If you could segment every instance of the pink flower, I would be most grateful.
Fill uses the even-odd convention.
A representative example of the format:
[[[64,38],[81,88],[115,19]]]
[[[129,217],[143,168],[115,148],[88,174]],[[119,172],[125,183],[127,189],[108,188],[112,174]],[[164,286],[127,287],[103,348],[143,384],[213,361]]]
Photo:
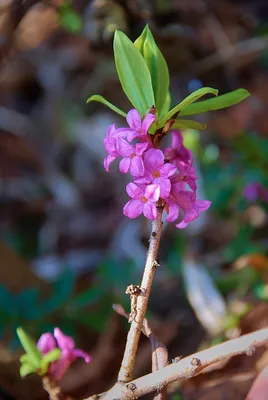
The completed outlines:
[[[104,166],[107,172],[109,172],[109,167],[112,161],[114,161],[119,155],[117,151],[117,142],[119,135],[119,133],[114,123],[108,129],[107,131],[106,138],[103,140],[105,148],[108,154],[108,155],[104,160]]]
[[[130,128],[121,128],[119,129],[119,133],[127,136],[128,141],[130,142],[136,137],[142,138],[143,137],[147,135],[148,131],[149,128],[156,118],[153,114],[149,113],[147,114],[143,120],[142,119],[136,109],[133,109],[128,112],[126,119]]]
[[[37,343],[37,347],[42,353],[44,355],[51,351],[53,349],[57,347],[57,345],[56,341],[54,337],[50,332],[42,334]]]
[[[179,182],[183,181],[183,182],[188,184],[188,185],[192,191],[196,191],[197,187],[196,181],[197,179],[195,168],[193,164],[193,160],[192,159],[191,163],[187,164],[182,161],[177,162],[176,164],[178,169],[178,173],[172,177],[174,182]]]
[[[75,349],[75,344],[72,338],[63,334],[59,328],[54,328],[54,336],[50,333],[46,333],[41,336],[37,344],[38,349],[45,355],[51,350],[57,347],[62,351],[60,359],[50,365],[49,373],[54,376],[55,380],[59,380],[62,378],[72,362],[76,360],[78,357],[83,358],[86,363],[88,363],[91,361],[91,357],[87,353],[80,349]]]
[[[164,155],[162,151],[158,149],[149,149],[144,155],[144,159],[145,173],[143,178],[135,179],[135,183],[145,184],[152,183],[159,185],[160,189],[160,198],[166,198],[169,196],[171,185],[169,178],[176,172],[177,168],[173,164],[164,162]]]
[[[188,163],[191,159],[192,156],[190,150],[186,149],[183,144],[183,140],[181,132],[177,130],[173,130],[175,131],[172,131],[172,143],[171,147],[164,149],[165,158],[169,161],[172,162],[183,161],[184,163]]]
[[[155,184],[146,186],[145,185],[139,186],[132,182],[127,185],[126,189],[128,194],[132,199],[124,206],[123,211],[124,215],[130,218],[135,218],[143,213],[145,217],[151,220],[155,220],[157,218],[157,214],[156,203],[159,199],[160,193],[160,186]]]
[[[124,158],[120,161],[119,168],[122,173],[126,174],[129,170],[131,175],[136,177],[144,175],[144,165],[142,155],[148,147],[148,143],[144,142],[145,143],[138,143],[134,146],[130,144],[125,140],[119,137],[117,144],[118,153]]]
[[[176,227],[181,229],[187,227],[188,223],[194,221],[200,216],[200,212],[207,210],[210,206],[212,202],[205,200],[197,200],[195,192],[188,191],[183,189],[183,183],[177,183],[173,184],[171,190],[169,198],[167,199],[166,206],[168,212],[167,221],[171,222],[176,220],[179,216],[180,209],[184,212],[184,216],[181,222],[175,225]]]

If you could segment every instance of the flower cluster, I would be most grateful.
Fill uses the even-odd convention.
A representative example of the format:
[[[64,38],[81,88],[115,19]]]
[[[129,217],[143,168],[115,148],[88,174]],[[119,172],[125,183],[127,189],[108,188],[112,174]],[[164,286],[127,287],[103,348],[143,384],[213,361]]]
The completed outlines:
[[[147,132],[155,120],[155,116],[151,113],[147,114],[143,120],[135,109],[128,111],[127,118],[128,128],[116,128],[115,124],[111,125],[104,140],[104,145],[108,154],[104,161],[104,166],[107,172],[112,161],[120,157],[119,170],[125,175],[128,171],[132,176],[134,180],[127,185],[126,190],[131,199],[124,207],[123,213],[130,218],[135,218],[142,214],[148,219],[153,220],[157,218],[157,205],[163,206],[167,213],[167,221],[172,222],[179,218],[180,211],[184,211],[184,215],[180,222],[176,224],[176,228],[185,228],[189,222],[196,220],[202,211],[207,210],[211,203],[205,200],[198,200],[196,196],[196,182],[197,178],[193,160],[192,152],[184,147],[181,133],[173,129],[171,147],[161,150],[153,146],[152,136]]]
[[[60,359],[50,364],[49,374],[53,376],[56,380],[60,380],[64,375],[66,371],[69,367],[71,363],[75,361],[78,357],[83,358],[86,363],[88,363],[91,361],[91,357],[87,353],[80,349],[76,349],[74,341],[71,337],[64,335],[59,328],[54,328],[54,336],[49,332],[42,334],[40,338],[37,343],[37,347],[41,352],[44,355],[48,353],[52,350],[58,347],[61,351],[61,355]]]

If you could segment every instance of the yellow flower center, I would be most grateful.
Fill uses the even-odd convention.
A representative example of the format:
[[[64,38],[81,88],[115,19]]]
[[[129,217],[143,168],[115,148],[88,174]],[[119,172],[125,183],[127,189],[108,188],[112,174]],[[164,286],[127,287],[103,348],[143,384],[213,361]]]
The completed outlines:
[[[153,172],[152,176],[155,178],[159,178],[161,176],[160,172],[156,170],[156,171]]]

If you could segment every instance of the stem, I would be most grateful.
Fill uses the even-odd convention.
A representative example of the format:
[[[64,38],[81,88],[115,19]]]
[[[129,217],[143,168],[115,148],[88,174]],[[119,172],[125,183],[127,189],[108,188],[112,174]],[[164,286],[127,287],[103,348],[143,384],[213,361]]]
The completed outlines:
[[[127,384],[123,384],[119,382],[112,388],[98,398],[105,400],[117,399],[124,400],[134,400],[153,392],[159,392],[169,383],[183,379],[189,379],[198,374],[207,367],[213,364],[227,359],[231,357],[245,353],[249,356],[253,354],[255,348],[268,343],[268,328],[266,328],[240,337],[215,346],[187,357],[157,371],[132,381]],[[85,400],[93,399],[91,397]]]
[[[162,206],[157,206],[157,219],[152,222],[152,228],[147,256],[142,280],[141,285],[142,294],[138,295],[136,309],[136,313],[131,325],[128,335],[124,354],[120,370],[118,376],[118,381],[123,382],[127,382],[132,379],[136,354],[144,318],[146,312],[153,279],[155,273],[157,262],[156,263],[158,252],[162,228],[162,221],[161,221],[163,210]]]
[[[46,391],[47,391],[50,400],[72,400],[72,398],[71,397],[66,395],[63,393],[62,392],[56,381],[49,375],[45,375],[43,378],[43,386]]]

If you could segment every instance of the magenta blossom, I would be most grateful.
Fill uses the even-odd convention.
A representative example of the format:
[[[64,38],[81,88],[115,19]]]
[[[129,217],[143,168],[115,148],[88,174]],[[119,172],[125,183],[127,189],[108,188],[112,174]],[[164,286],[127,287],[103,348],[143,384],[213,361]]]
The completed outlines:
[[[151,183],[159,185],[160,189],[160,198],[166,198],[169,196],[171,185],[169,178],[176,172],[177,168],[173,164],[164,162],[164,155],[162,151],[158,149],[149,149],[144,155],[144,160],[145,172],[144,177],[135,179],[135,183],[146,184]]]
[[[130,128],[119,128],[119,133],[123,135],[126,135],[129,142],[131,142],[135,137],[142,138],[146,137],[149,128],[156,118],[153,114],[149,113],[147,114],[143,120],[136,109],[133,109],[128,112],[126,119],[128,123],[129,127]]]
[[[156,203],[159,199],[160,193],[160,186],[155,184],[146,186],[144,185],[138,186],[132,182],[127,185],[126,189],[128,194],[132,199],[124,206],[123,211],[124,215],[130,218],[135,218],[143,213],[145,217],[151,220],[155,220],[157,218],[157,214]]]
[[[138,143],[134,146],[130,144],[125,140],[119,137],[117,144],[118,153],[124,158],[120,161],[119,168],[121,173],[126,173],[130,170],[131,175],[135,177],[144,175],[144,165],[143,161],[142,156],[149,144],[145,142],[143,143]]]
[[[173,130],[175,131],[172,131],[172,144],[170,148],[166,148],[164,151],[165,157],[169,162],[174,162],[181,161],[185,163],[188,163],[191,159],[192,155],[190,151],[191,150],[186,149],[183,144],[183,140],[181,132],[177,130]]]
[[[108,154],[108,155],[104,160],[104,166],[107,172],[109,172],[109,167],[112,161],[114,161],[119,155],[117,151],[117,142],[118,138],[120,135],[117,129],[116,128],[115,124],[112,124],[108,129],[107,131],[106,138],[103,140],[105,148]]]
[[[54,336],[50,333],[44,333],[40,338],[37,343],[37,348],[42,352],[43,356],[53,349],[59,347],[62,353],[60,359],[50,365],[49,373],[57,380],[63,379],[62,378],[72,362],[75,361],[78,357],[83,358],[86,363],[88,363],[91,361],[91,357],[87,353],[82,350],[75,348],[74,340],[70,337],[63,334],[59,328],[54,328]]]
[[[181,209],[184,213],[184,217],[180,223],[176,224],[176,227],[181,229],[187,227],[188,223],[194,221],[200,216],[200,212],[207,210],[210,206],[212,202],[205,200],[197,200],[195,192],[188,191],[183,189],[182,183],[177,183],[172,186],[170,195],[166,203],[166,208],[168,212],[167,221],[171,222],[176,220],[179,216],[179,212]]]

